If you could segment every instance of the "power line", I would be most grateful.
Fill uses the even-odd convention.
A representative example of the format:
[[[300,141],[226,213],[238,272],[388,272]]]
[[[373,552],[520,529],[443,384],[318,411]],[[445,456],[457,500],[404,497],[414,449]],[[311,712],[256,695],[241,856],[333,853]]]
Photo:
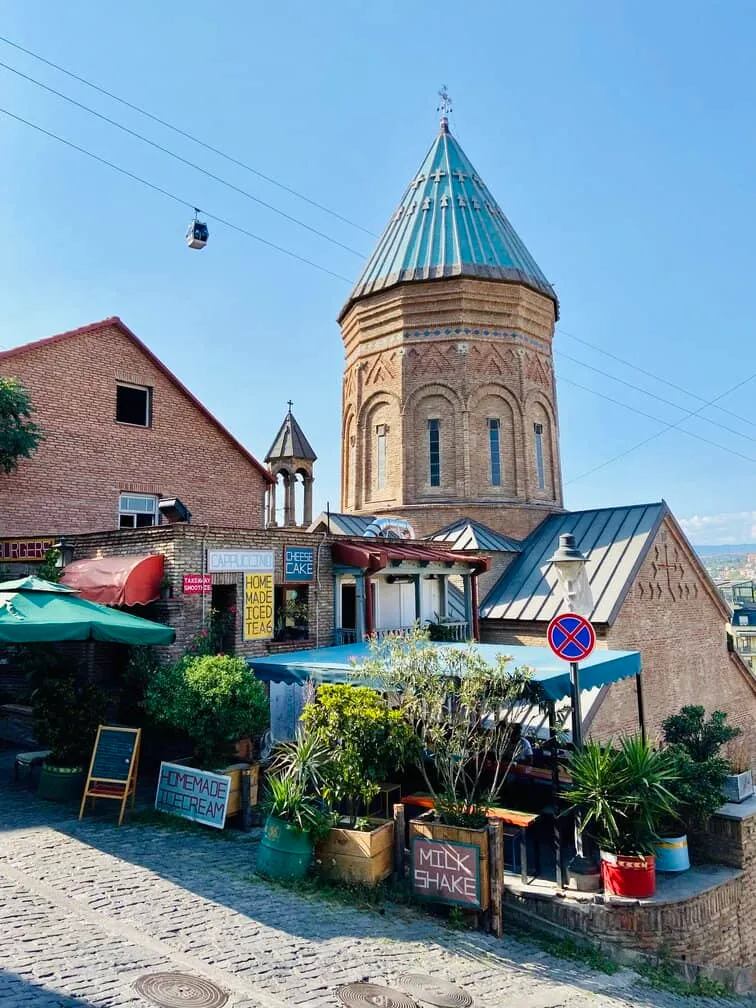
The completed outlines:
[[[363,253],[344,244],[318,229],[283,211],[184,157],[107,116],[22,72],[1,61],[0,67],[14,74],[40,88],[83,110],[110,125],[143,142],[183,164],[199,172],[250,200],[266,208],[318,236],[362,259],[367,258]]]
[[[685,412],[687,408],[678,405],[637,385],[569,355],[559,350],[555,356],[572,362],[588,370],[593,371],[602,376],[625,386],[666,405]],[[752,436],[727,426],[705,416],[699,416],[700,420],[720,428],[729,433],[753,441]]]
[[[715,404],[720,400],[736,391],[756,378],[755,372],[716,397],[705,402],[701,407],[672,423],[665,423],[662,429],[594,467],[567,481],[565,486],[591,475],[618,460],[623,458],[654,440],[671,429],[678,429],[680,424],[689,417],[697,415],[704,409]],[[688,431],[683,430],[682,432],[705,441],[714,446],[752,462],[756,460],[713,442],[709,442],[705,439]],[[605,398],[610,398],[598,393],[593,393]],[[586,387],[586,391],[595,391]],[[561,377],[559,381],[566,381]],[[573,382],[569,384],[578,384]]]
[[[188,208],[194,208],[194,203],[185,199],[86,149],[0,106],[0,112],[34,130],[71,148],[164,196]],[[207,218],[233,230],[303,263],[311,266],[337,279],[350,283],[349,279],[321,265],[286,248],[270,241],[222,217],[203,211]]]
[[[704,397],[639,366],[601,347],[582,338],[557,327],[557,332],[598,352],[636,371],[707,405],[712,405]],[[756,427],[756,421],[742,416],[722,406],[715,406],[716,409],[731,416],[743,423]]]
[[[269,176],[248,164],[186,131],[166,120],[127,100],[29,49],[1,35],[0,42],[6,44],[86,86],[192,142],[255,175],[263,180],[342,222],[373,237],[377,237],[375,233],[315,200]]]

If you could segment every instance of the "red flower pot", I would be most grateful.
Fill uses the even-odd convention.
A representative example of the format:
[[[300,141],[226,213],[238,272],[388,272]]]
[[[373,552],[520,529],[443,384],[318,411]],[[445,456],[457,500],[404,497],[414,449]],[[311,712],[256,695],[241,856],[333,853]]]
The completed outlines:
[[[605,891],[614,895],[638,899],[651,897],[655,891],[655,857],[651,855],[619,855],[601,851],[601,874]]]

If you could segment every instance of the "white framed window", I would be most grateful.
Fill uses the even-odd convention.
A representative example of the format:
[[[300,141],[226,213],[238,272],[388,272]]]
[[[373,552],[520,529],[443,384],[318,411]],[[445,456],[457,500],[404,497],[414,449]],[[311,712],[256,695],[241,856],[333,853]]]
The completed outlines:
[[[537,488],[540,490],[545,490],[545,469],[544,464],[543,425],[535,422],[534,427],[535,455]]]
[[[386,468],[387,446],[387,427],[384,423],[376,427],[376,490],[384,490],[386,486]]]
[[[158,496],[121,494],[119,500],[119,528],[135,528],[151,526],[159,524]]]
[[[126,383],[117,383],[116,388],[116,422],[139,426],[147,427],[151,426],[151,391],[149,387],[133,385]]]
[[[490,478],[492,486],[501,486],[501,467],[500,444],[500,420],[497,418],[488,418],[489,445],[490,465]]]

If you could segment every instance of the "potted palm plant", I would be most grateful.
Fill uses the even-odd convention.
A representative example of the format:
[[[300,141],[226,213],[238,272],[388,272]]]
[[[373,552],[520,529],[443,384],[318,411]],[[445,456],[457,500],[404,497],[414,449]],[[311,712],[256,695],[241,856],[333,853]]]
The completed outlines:
[[[279,747],[269,768],[267,782],[267,795],[263,805],[267,814],[257,860],[257,873],[275,879],[292,879],[304,877],[310,868],[315,842],[327,834],[331,824],[330,818],[324,811],[317,793],[322,786],[321,770],[329,755],[329,749],[316,733],[307,734],[300,729],[294,742]]]
[[[743,742],[730,745],[727,751],[727,757],[729,765],[728,772],[722,789],[725,799],[730,802],[741,803],[754,794],[754,786],[751,766],[750,753],[747,746]]]
[[[316,848],[322,874],[332,877],[374,885],[391,874],[393,864],[394,822],[365,816],[370,803],[389,776],[401,770],[417,749],[417,738],[399,710],[394,709],[374,690],[359,685],[320,685],[313,701],[305,705],[301,718],[305,731],[317,734],[329,749],[329,757],[322,769],[321,793],[335,814],[335,825]]]
[[[621,738],[619,747],[590,742],[573,752],[570,762],[571,787],[563,796],[568,808],[581,810],[583,829],[599,844],[602,879],[606,891],[615,895],[636,898],[648,898],[655,890],[655,863],[654,846],[658,839],[658,828],[664,817],[676,814],[678,802],[668,787],[674,777],[674,765],[669,751],[656,749],[638,735]]]

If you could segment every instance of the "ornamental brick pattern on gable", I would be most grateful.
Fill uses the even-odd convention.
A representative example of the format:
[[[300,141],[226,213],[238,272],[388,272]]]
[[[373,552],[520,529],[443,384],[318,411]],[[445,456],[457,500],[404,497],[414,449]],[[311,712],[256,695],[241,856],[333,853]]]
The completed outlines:
[[[0,533],[5,536],[48,535],[117,528],[120,493],[178,497],[190,509],[193,523],[212,523],[243,528],[262,528],[267,480],[263,467],[202,407],[116,317],[72,332],[0,353],[0,374],[18,378],[30,392],[36,420],[44,430],[45,439],[32,458],[21,462],[15,474],[0,477]],[[151,389],[151,424],[146,427],[116,422],[116,387],[120,382]]]

